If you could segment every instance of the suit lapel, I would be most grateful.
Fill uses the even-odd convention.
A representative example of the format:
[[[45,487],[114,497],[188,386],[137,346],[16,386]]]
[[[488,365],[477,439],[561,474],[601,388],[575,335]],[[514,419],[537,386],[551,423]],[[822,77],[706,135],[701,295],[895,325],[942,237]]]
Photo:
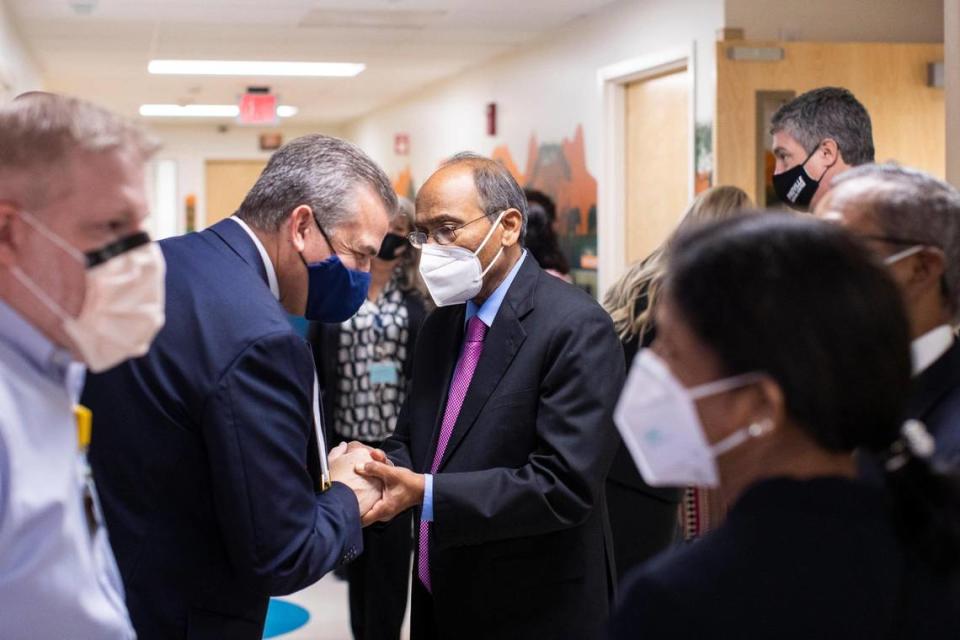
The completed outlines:
[[[910,417],[926,421],[932,411],[942,398],[960,384],[960,341],[955,339],[950,348],[929,367],[925,370],[914,380],[913,389],[907,408],[907,413]]]
[[[455,366],[458,360],[464,334],[465,304],[451,309],[447,318],[437,323],[444,329],[430,345],[424,347],[438,355],[430,359],[437,364],[433,369],[432,383],[427,388],[427,406],[437,407],[434,423],[430,438],[426,443],[426,450],[423,457],[423,472],[429,472],[435,453],[447,397]],[[444,308],[433,313],[444,313]]]
[[[473,377],[442,461],[440,467],[441,471],[474,426],[482,410],[502,379],[526,338],[526,333],[520,320],[533,308],[533,295],[541,269],[531,255],[527,255],[525,261],[512,284],[486,337],[483,352]]]

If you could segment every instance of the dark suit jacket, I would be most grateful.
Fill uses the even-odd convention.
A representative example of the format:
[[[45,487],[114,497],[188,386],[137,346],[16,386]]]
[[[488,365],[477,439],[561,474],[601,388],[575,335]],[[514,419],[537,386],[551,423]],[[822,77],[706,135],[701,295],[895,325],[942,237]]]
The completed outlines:
[[[913,379],[911,392],[905,413],[907,418],[916,419],[924,423],[935,439],[936,447],[934,462],[938,468],[960,472],[960,340],[954,340],[952,346],[926,369]],[[884,473],[882,456],[863,450],[857,454],[859,473],[862,478],[874,483],[882,483]]]
[[[923,421],[936,440],[936,463],[956,471],[960,469],[960,341],[954,340],[953,345],[914,380],[912,393],[908,404],[907,415]]]
[[[260,640],[269,596],[284,594],[303,588],[360,551],[362,545],[357,500],[350,489],[339,483],[324,494],[317,493],[319,460],[312,416],[313,363],[309,347],[292,329],[282,308],[268,290],[263,264],[253,242],[236,222],[227,219],[206,230],[159,243],[166,259],[166,323],[147,355],[88,379],[83,400],[94,412],[94,433],[90,455],[111,539],[126,588],[129,611],[140,638],[239,639]]]
[[[599,305],[583,291],[543,272],[531,255],[527,255],[487,335],[482,354],[434,484],[434,514],[430,552],[433,599],[440,638],[596,638],[601,632],[612,588],[611,550],[604,498],[604,482],[617,442],[611,416],[624,380],[623,354],[610,320]],[[395,434],[383,447],[398,464],[427,473],[432,462],[448,389],[463,341],[465,304],[436,310],[423,324],[414,361],[413,388]]]
[[[956,578],[939,578],[907,554],[896,534],[883,490],[839,477],[802,481],[783,478],[763,481],[748,489],[733,507],[724,523],[699,541],[653,559],[628,579],[610,629],[614,640],[701,640],[705,638],[828,640],[914,638],[927,640],[956,638],[960,623]]]

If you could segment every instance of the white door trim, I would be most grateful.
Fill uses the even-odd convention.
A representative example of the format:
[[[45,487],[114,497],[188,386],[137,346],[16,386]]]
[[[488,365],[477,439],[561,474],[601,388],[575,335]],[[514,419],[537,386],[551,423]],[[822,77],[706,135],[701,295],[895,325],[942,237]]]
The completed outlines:
[[[655,53],[624,61],[599,69],[597,75],[602,104],[601,143],[601,163],[598,181],[598,291],[601,301],[606,290],[615,282],[626,266],[626,251],[625,232],[626,228],[625,127],[625,88],[628,83],[641,79],[684,68],[688,69],[689,95],[689,193],[692,199],[695,185],[696,43],[691,42],[689,46]]]

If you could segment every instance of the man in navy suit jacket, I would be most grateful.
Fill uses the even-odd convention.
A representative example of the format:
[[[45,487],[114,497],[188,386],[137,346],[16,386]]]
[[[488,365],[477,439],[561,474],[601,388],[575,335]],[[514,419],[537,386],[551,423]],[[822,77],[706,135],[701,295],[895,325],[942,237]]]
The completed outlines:
[[[817,216],[838,221],[865,240],[887,264],[901,291],[911,324],[913,368],[913,390],[907,408],[907,417],[923,421],[935,439],[934,465],[945,470],[960,471],[960,346],[955,337],[953,327],[960,318],[960,192],[946,183],[922,172],[893,165],[867,165],[852,170],[835,179],[833,189],[817,210]],[[874,475],[864,468],[868,476]]]
[[[286,313],[324,312],[323,305],[343,314],[344,300],[328,296],[314,283],[314,268],[324,264],[354,275],[368,270],[396,209],[396,197],[386,176],[365,154],[346,142],[322,136],[307,136],[291,142],[274,155],[235,216],[205,230],[160,243],[167,262],[167,323],[147,355],[89,379],[83,400],[94,412],[94,433],[90,455],[112,541],[125,584],[130,614],[140,638],[260,640],[269,597],[298,591],[362,552],[361,517],[380,496],[381,487],[353,473],[355,465],[371,456],[364,448],[329,458],[330,487],[320,478],[326,461],[320,425],[315,425],[316,385],[311,350],[290,326]]]

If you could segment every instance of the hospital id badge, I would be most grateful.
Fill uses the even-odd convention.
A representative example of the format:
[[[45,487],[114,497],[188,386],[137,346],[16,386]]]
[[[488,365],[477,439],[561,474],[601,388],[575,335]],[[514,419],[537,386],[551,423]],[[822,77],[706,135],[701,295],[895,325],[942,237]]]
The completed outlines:
[[[395,361],[378,361],[370,364],[368,368],[370,383],[374,385],[396,385],[398,381],[399,364]]]

